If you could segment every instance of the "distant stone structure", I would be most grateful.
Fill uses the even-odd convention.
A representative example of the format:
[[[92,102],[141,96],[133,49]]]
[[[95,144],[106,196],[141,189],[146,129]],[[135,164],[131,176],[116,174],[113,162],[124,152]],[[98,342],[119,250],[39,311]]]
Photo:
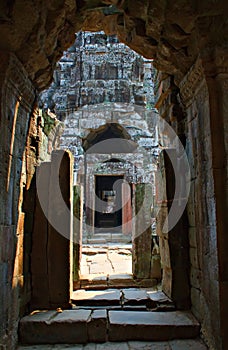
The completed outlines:
[[[80,32],[76,34],[76,39],[74,45],[66,51],[58,63],[57,68],[54,73],[54,80],[49,89],[42,93],[40,97],[40,104],[44,109],[48,108],[54,112],[59,120],[64,120],[68,113],[72,112],[81,107],[87,105],[110,102],[128,103],[135,104],[149,108],[154,106],[153,80],[154,70],[151,60],[146,59],[132,50],[124,44],[119,42],[116,35],[107,36],[102,32]]]
[[[54,81],[49,89],[42,93],[40,97],[40,103],[46,116],[54,113],[58,120],[62,121],[61,125],[50,133],[48,145],[54,148],[69,149],[74,157],[74,184],[84,186],[84,220],[87,228],[83,230],[84,238],[90,238],[96,233],[96,228],[108,230],[113,226],[130,240],[134,229],[131,224],[132,217],[135,206],[134,186],[138,184],[150,184],[151,199],[153,197],[157,157],[159,152],[156,119],[158,114],[154,106],[154,86],[153,82],[154,70],[151,60],[146,59],[118,41],[115,35],[108,36],[101,32],[78,32],[73,46],[65,52],[58,64],[54,76]],[[113,189],[113,185],[116,180],[121,180],[121,202],[125,206],[116,214],[114,208],[118,195]],[[107,208],[101,210],[104,215],[98,213],[97,197],[107,200]],[[108,145],[102,146],[102,141],[110,140]],[[147,209],[150,213],[151,202]],[[64,132],[62,127],[64,122]]]

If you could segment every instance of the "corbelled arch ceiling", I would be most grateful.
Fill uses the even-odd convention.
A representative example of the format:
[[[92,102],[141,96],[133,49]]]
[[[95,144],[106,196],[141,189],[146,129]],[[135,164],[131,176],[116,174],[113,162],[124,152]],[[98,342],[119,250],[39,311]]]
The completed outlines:
[[[149,58],[154,58],[155,67],[167,74],[174,75],[176,85],[181,80],[204,47],[207,51],[216,46],[224,46],[226,42],[226,22],[227,14],[224,10],[227,1],[217,0],[194,0],[190,1],[184,0],[99,0],[12,0],[0,2],[0,50],[14,52],[26,69],[31,80],[39,91],[49,86],[56,63],[62,55],[63,51],[73,44],[75,37],[75,32],[82,30],[96,31],[103,30],[108,34],[117,34],[120,40],[139,53]]]

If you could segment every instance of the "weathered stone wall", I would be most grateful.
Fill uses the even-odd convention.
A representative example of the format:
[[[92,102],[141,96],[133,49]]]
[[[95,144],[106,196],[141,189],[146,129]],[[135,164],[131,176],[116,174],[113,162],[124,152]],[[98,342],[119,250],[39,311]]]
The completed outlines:
[[[219,333],[220,323],[221,302],[225,305],[220,298],[219,283],[220,274],[219,269],[218,243],[217,239],[218,235],[217,216],[216,212],[218,208],[214,197],[220,194],[222,183],[225,190],[225,170],[220,180],[220,191],[216,192],[214,172],[221,174],[219,169],[225,169],[223,135],[221,131],[221,139],[217,138],[216,143],[213,135],[217,135],[215,128],[215,116],[219,110],[215,111],[215,106],[211,111],[211,105],[216,98],[214,90],[217,84],[211,77],[210,86],[202,64],[202,60],[198,59],[180,85],[180,91],[172,88],[173,81],[161,75],[158,91],[159,96],[157,105],[163,117],[170,121],[185,146],[191,170],[191,188],[187,208],[189,227],[190,278],[192,311],[201,322],[203,335],[213,349],[221,346]],[[220,145],[220,150],[213,156],[213,147]],[[225,216],[221,215],[219,221],[224,222]],[[224,123],[220,119],[221,129]],[[218,335],[212,337],[212,333]],[[225,213],[224,208],[220,211]]]
[[[148,110],[148,109],[125,103],[107,103],[90,106],[85,106],[77,111],[68,115],[65,120],[65,127],[63,133],[60,138],[60,143],[59,147],[62,149],[70,149],[74,156],[74,165],[75,181],[79,182],[84,186],[85,200],[85,221],[87,225],[83,231],[83,240],[94,234],[95,190],[95,176],[100,175],[123,175],[125,179],[128,183],[149,183],[154,184],[153,179],[153,175],[156,170],[157,164],[157,159],[159,152],[157,127],[156,122],[158,118],[158,112],[154,109]],[[94,140],[107,131],[107,127],[115,125],[114,131],[121,137],[122,144],[111,139],[105,145],[101,143],[93,144]],[[109,162],[112,158],[120,160],[118,162]],[[131,240],[131,232],[128,227],[129,240]],[[127,229],[125,225],[122,229]]]
[[[39,115],[36,103],[36,92],[23,66],[14,54],[7,55],[1,52],[0,88],[0,96],[1,110],[0,115],[1,145],[0,149],[1,169],[0,183],[1,195],[0,218],[0,237],[1,245],[0,262],[1,288],[2,294],[1,311],[0,344],[5,344],[7,348],[12,349],[17,341],[17,325],[19,319],[28,309],[31,298],[31,271],[30,260],[34,213],[35,193],[34,173],[38,164],[48,158],[46,152],[48,139],[43,131],[44,127],[42,119]]]
[[[29,240],[24,235],[24,224],[27,219],[22,206],[23,202],[23,191],[24,187],[30,184],[30,176],[33,171],[33,165],[36,159],[36,152],[27,137],[29,126],[29,119],[31,115],[32,106],[35,99],[35,92],[26,72],[21,64],[15,56],[1,53],[1,59],[0,82],[1,86],[0,93],[1,106],[0,113],[1,144],[0,151],[1,166],[0,175],[0,189],[1,195],[0,218],[0,286],[1,293],[0,314],[0,344],[6,344],[7,349],[14,348],[14,345],[17,340],[17,327],[19,315],[23,315],[30,298],[29,257]],[[33,158],[33,164],[30,161],[31,153]],[[36,128],[36,122],[33,127]]]
[[[76,39],[74,45],[64,52],[63,56],[58,63],[53,75],[54,81],[48,89],[41,93],[40,98],[40,105],[45,109],[49,108],[54,112],[59,120],[64,120],[67,115],[72,112],[85,105],[93,105],[106,102],[130,103],[152,108],[154,104],[153,83],[153,79],[154,69],[151,60],[146,59],[119,41],[116,35],[108,36],[103,32],[80,32],[76,34]]]
[[[77,111],[68,115],[64,123],[64,129],[59,140],[58,148],[71,150],[74,156],[74,168],[76,173],[84,173],[84,157],[85,151],[82,149],[90,142],[88,138],[92,138],[92,134],[95,136],[104,130],[107,125],[118,124],[123,130],[123,138],[127,137],[137,144],[140,149],[140,152],[144,154],[139,160],[138,170],[142,167],[141,160],[143,161],[144,168],[148,170],[141,173],[141,181],[146,182],[150,182],[151,178],[151,172],[154,171],[154,167],[159,151],[157,129],[156,122],[158,118],[158,112],[154,109],[151,110],[126,103],[107,103],[91,106],[85,106]]]

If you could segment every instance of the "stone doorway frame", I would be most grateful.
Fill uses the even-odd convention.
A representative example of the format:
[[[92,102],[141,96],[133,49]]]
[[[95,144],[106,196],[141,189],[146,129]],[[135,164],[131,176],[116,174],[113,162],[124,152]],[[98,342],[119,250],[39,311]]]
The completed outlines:
[[[101,174],[103,175],[95,175],[95,196],[98,196],[98,192],[97,194],[98,188],[98,183],[99,179],[102,180],[102,178],[112,178],[114,181],[114,178],[123,180],[124,179],[124,175],[117,175],[113,174],[105,175]],[[119,221],[119,225],[117,225],[117,227],[120,226],[122,227],[123,210],[122,207],[122,188],[120,194],[121,198],[121,202],[120,215],[118,212],[118,217],[116,217],[116,222],[114,223],[118,223],[118,220],[121,220]],[[110,226],[111,227],[100,227],[100,228],[96,227],[94,233],[98,233],[99,230],[105,232],[106,229],[107,231],[108,232],[111,228],[111,230],[113,233],[117,233],[117,231],[115,231],[114,227]],[[98,222],[97,222],[99,215],[96,209],[97,209],[96,202],[96,198],[95,200],[95,205],[94,216],[95,216],[94,220],[95,226],[97,226]],[[100,198],[101,200],[104,198],[97,197]]]

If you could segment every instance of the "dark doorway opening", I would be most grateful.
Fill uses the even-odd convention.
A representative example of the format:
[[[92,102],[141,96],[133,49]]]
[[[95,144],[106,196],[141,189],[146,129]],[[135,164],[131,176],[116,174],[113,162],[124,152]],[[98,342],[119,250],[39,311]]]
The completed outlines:
[[[123,176],[107,176],[101,175],[103,176],[96,176],[95,181],[96,190],[95,213],[95,222],[96,232],[100,231],[100,229],[114,229],[122,225],[122,186],[121,182],[116,183],[118,180],[123,180]]]

